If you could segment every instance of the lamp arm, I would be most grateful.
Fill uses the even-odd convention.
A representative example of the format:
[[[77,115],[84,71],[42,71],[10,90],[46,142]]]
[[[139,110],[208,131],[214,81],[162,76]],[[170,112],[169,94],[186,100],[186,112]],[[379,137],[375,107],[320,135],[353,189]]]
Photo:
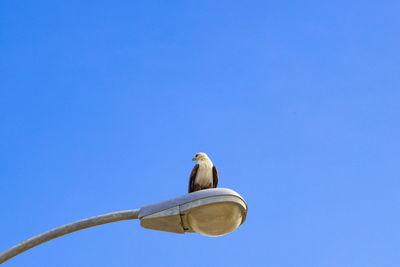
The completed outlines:
[[[16,245],[1,253],[0,254],[0,264],[21,253],[43,243],[64,235],[77,231],[95,226],[119,221],[126,220],[138,219],[139,210],[137,209],[132,210],[120,211],[101,215],[81,220],[68,224],[58,227],[46,232],[33,237]]]

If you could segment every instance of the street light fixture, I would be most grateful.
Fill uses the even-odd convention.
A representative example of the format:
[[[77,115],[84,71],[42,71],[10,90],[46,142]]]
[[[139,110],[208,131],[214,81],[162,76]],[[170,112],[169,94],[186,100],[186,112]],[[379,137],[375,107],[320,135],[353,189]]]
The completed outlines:
[[[239,194],[229,189],[220,188],[216,189],[211,189],[203,190],[188,194],[177,198],[147,206],[140,209],[139,214],[139,218],[141,222],[141,226],[145,228],[176,233],[195,232],[208,236],[220,236],[231,232],[244,222],[247,214],[247,204]]]
[[[49,231],[31,238],[1,253],[0,254],[0,264],[21,253],[29,249],[58,237],[77,231],[91,227],[104,224],[123,220],[140,219],[141,226],[145,228],[176,233],[195,232],[208,236],[220,236],[231,232],[245,221],[247,213],[247,204],[239,194],[229,189],[220,188],[212,189],[202,190],[169,200],[146,206],[138,210],[133,210],[121,211],[97,216],[75,222],[55,228]]]

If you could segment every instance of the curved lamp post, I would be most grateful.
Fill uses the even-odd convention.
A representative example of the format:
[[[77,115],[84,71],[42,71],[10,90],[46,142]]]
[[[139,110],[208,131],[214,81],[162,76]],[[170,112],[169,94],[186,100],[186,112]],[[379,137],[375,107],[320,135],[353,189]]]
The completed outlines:
[[[219,236],[227,234],[233,231],[245,221],[247,213],[247,205],[243,198],[237,193],[229,189],[219,188],[203,190],[192,193],[176,198],[143,207],[139,210],[131,210],[115,212],[97,216],[75,222],[55,228],[49,231],[31,238],[1,253],[0,254],[0,264],[21,253],[29,249],[58,237],[80,230],[91,227],[104,224],[123,220],[140,219],[141,226],[145,228],[175,233],[196,232],[208,236]]]

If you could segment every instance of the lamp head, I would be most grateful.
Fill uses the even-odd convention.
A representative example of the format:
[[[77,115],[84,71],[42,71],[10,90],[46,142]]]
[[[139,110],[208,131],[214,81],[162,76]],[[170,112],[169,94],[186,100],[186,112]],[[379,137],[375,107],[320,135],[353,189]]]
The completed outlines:
[[[229,189],[216,188],[198,191],[173,199],[144,207],[139,212],[139,218],[141,221],[141,225],[145,228],[164,231],[177,233],[196,232],[208,236],[219,236],[227,234],[233,231],[245,221],[247,213],[247,205],[240,195]]]

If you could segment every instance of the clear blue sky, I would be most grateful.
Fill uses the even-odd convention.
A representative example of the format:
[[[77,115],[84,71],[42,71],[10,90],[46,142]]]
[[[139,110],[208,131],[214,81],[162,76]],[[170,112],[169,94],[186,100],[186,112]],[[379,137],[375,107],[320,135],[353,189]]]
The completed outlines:
[[[179,235],[142,229],[137,221],[120,222],[78,232],[39,246],[9,261],[5,266],[269,266],[339,267],[400,266],[400,117],[400,3],[396,1],[102,1],[88,3],[81,1],[6,1],[0,1],[0,252],[32,236],[69,222],[113,211],[136,208],[185,194],[194,154],[201,151],[208,153],[220,172],[220,187],[233,188],[245,198],[249,206],[248,221],[233,233],[219,238],[209,238],[194,234]]]

